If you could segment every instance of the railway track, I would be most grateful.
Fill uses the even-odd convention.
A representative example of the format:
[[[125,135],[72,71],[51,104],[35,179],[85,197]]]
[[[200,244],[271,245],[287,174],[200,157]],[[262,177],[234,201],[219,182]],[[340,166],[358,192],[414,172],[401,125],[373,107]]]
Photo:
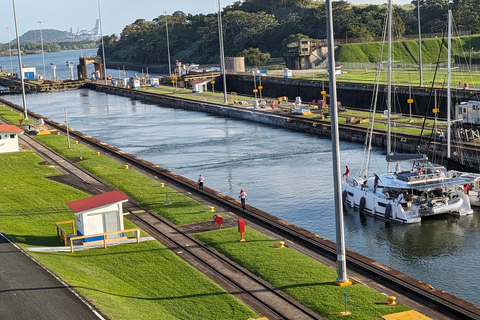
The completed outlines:
[[[177,227],[161,217],[145,208],[134,200],[130,199],[123,208],[131,214],[127,217],[148,233],[220,285],[226,290],[248,305],[258,313],[270,319],[323,319],[323,318],[274,287],[205,245],[200,241],[182,231]],[[59,154],[49,149],[29,136],[25,136],[21,138],[22,146],[33,151],[45,160],[45,164],[54,165],[64,174],[72,185],[91,194],[98,194],[113,190],[113,188],[89,173],[78,167]]]
[[[334,263],[336,259],[336,247],[333,242],[323,239],[312,233],[248,205],[246,211],[241,211],[237,201],[206,187],[200,195],[196,183],[176,174],[93,138],[76,131],[70,129],[70,136],[83,141],[90,146],[105,153],[123,163],[136,166],[145,172],[160,178],[194,195],[204,198],[211,203],[222,207],[263,227],[284,237],[293,243],[328,259]],[[428,307],[438,314],[443,316],[434,319],[480,319],[480,308],[466,301],[430,286],[406,275],[354,252],[347,251],[347,264],[348,268],[368,278],[381,283],[385,286],[410,298],[418,303]],[[30,111],[30,116],[36,118],[43,118],[48,126],[56,129],[65,134],[66,129],[63,125]],[[19,106],[9,103],[11,107],[21,110]]]

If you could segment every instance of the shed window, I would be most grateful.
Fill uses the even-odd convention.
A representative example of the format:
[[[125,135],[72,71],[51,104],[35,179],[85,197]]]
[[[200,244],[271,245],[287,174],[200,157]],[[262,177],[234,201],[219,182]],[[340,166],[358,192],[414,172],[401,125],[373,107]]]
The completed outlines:
[[[16,138],[15,137],[15,134],[11,134],[10,137],[12,139]]]

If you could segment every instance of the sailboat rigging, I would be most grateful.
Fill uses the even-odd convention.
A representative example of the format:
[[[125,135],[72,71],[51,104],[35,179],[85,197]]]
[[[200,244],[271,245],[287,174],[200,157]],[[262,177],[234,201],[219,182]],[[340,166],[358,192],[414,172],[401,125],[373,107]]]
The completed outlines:
[[[377,217],[402,223],[420,223],[423,217],[447,213],[462,215],[473,214],[469,197],[463,186],[473,181],[472,176],[453,171],[447,171],[444,166],[432,164],[424,154],[393,154],[390,145],[391,135],[391,63],[392,59],[391,50],[391,32],[392,0],[388,1],[388,24],[389,32],[388,61],[387,128],[387,173],[381,174],[374,173],[371,177],[352,178],[344,175],[342,182],[342,192],[344,204]],[[401,169],[400,163],[408,162],[408,167],[405,171]],[[394,173],[391,170],[391,163],[397,163]]]

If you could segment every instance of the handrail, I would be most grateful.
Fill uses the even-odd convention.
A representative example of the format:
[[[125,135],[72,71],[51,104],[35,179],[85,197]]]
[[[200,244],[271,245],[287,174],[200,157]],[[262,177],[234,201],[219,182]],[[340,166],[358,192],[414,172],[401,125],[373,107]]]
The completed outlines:
[[[62,238],[65,246],[69,245],[68,244],[67,236],[68,234],[61,226],[61,225],[66,224],[71,224],[72,226],[73,234],[76,234],[76,231],[75,220],[67,220],[69,221],[65,221],[57,222],[55,223],[57,231],[57,237]]]
[[[130,229],[114,231],[92,235],[80,236],[71,237],[69,240],[70,240],[70,252],[73,253],[74,251],[73,246],[73,242],[76,240],[84,239],[94,237],[98,237],[102,236],[103,238],[103,246],[106,250],[107,246],[107,241],[115,241],[113,240],[107,240],[107,236],[112,234],[116,234],[129,232],[133,232],[137,240],[136,242],[139,243],[140,241],[140,228],[133,228],[135,229]]]

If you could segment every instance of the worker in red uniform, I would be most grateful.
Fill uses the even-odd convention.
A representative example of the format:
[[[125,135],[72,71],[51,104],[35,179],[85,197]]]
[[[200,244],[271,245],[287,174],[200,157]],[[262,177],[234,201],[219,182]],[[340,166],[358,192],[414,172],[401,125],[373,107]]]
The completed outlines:
[[[198,181],[198,187],[202,192],[204,189],[204,185],[205,179],[200,173]]]
[[[346,167],[346,172],[345,170],[344,176],[349,177],[350,170],[348,166],[349,165],[344,166]]]
[[[246,209],[246,205],[245,201],[248,200],[248,197],[244,189],[242,188],[240,192],[240,194],[238,198],[241,200],[242,209],[244,210]]]

